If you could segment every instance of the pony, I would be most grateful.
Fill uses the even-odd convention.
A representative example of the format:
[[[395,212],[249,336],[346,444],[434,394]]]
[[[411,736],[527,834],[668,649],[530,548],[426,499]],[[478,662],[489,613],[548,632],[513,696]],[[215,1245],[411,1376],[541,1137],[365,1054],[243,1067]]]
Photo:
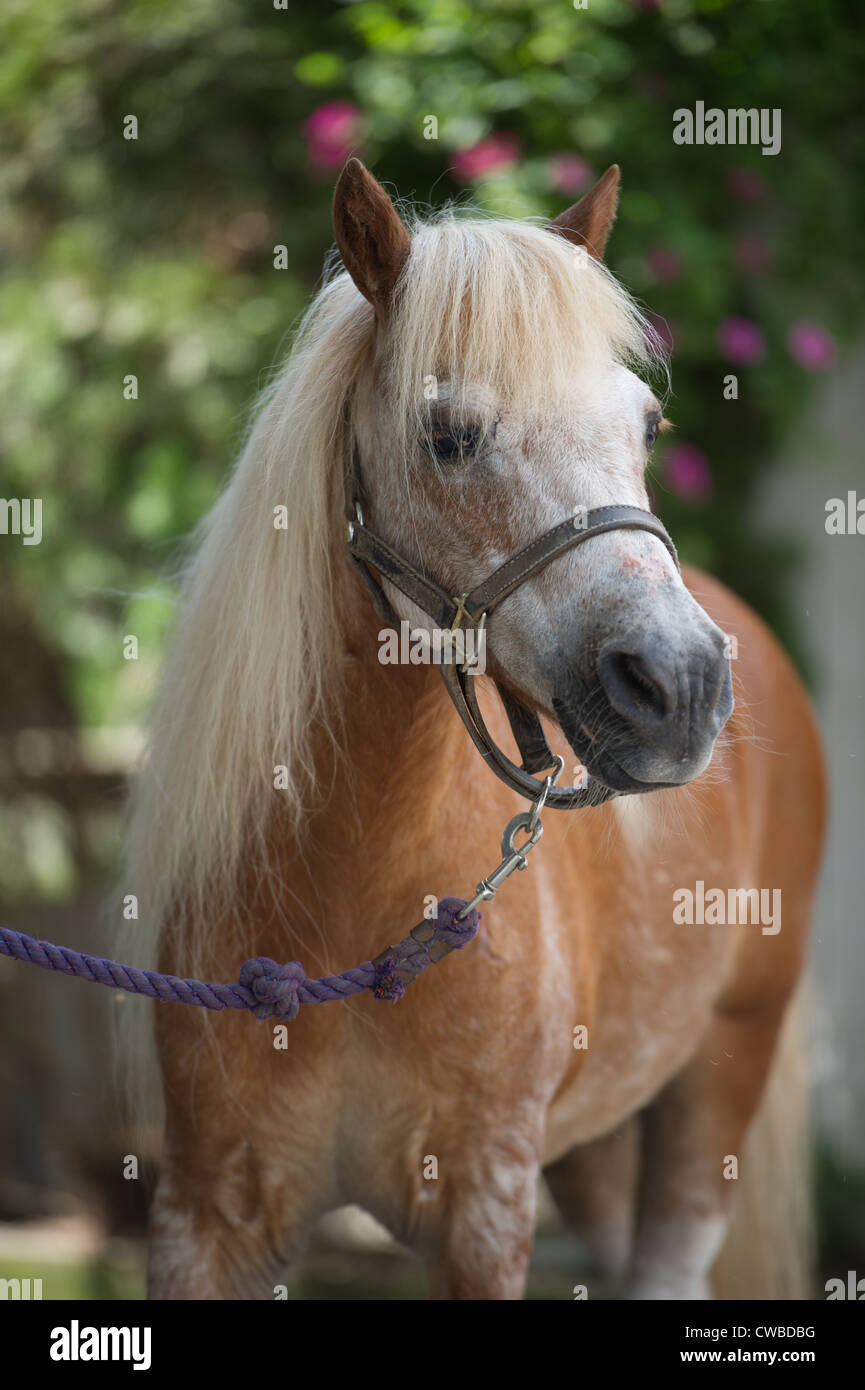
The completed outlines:
[[[808,699],[789,661],[760,620],[713,578],[685,567],[648,531],[613,529],[560,556],[502,601],[486,625],[486,672],[474,686],[497,744],[511,735],[490,679],[541,722],[553,751],[585,778],[586,808],[545,812],[546,831],[526,873],[514,874],[485,910],[476,940],[426,973],[398,1004],[362,996],[302,1013],[288,1025],[164,1006],[154,1012],[166,1134],[151,1216],[148,1296],[158,1299],[269,1298],[320,1216],[356,1203],[426,1262],[432,1298],[494,1300],[522,1297],[532,1246],[540,1178],[601,1269],[632,1299],[804,1296],[808,1258],[798,998],[822,838],[824,795],[820,743]],[[457,596],[578,507],[648,507],[645,472],[663,419],[664,368],[642,312],[602,261],[618,203],[618,166],[548,226],[449,208],[425,216],[397,206],[359,159],[349,160],[335,187],[334,226],[339,257],[300,323],[288,359],[263,392],[234,472],[195,540],[152,718],[148,754],[135,786],[128,875],[141,903],[134,941],[174,974],[231,980],[247,956],[296,957],[309,975],[335,973],[374,956],[432,911],[440,894],[470,892],[492,859],[503,824],[527,804],[478,757],[430,664],[383,662],[381,611],[347,557],[342,485],[348,456],[360,460],[366,521],[419,571]],[[735,903],[780,890],[772,923],[709,918],[711,888]],[[400,620],[432,641],[431,618],[382,575],[370,579]]]

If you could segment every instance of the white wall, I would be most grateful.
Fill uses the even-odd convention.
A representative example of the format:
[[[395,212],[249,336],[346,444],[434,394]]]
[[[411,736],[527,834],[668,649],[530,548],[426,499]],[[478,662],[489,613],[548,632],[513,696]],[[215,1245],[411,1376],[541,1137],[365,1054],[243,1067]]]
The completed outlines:
[[[818,1121],[849,1161],[865,1166],[865,535],[828,536],[824,528],[827,498],[845,497],[850,488],[865,496],[865,347],[821,384],[806,429],[798,428],[763,490],[758,519],[765,532],[793,537],[803,544],[804,562],[791,595],[805,641],[815,663],[818,684],[816,694],[830,768],[830,836],[814,932],[813,957],[817,994],[816,1031],[813,1060]],[[740,380],[740,395],[748,388],[744,375]]]

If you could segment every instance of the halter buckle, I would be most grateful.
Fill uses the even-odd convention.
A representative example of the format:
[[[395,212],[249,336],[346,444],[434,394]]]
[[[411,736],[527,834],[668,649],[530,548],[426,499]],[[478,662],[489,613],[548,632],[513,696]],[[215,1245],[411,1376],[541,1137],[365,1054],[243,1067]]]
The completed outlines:
[[[487,614],[485,610],[476,626],[477,636],[477,649],[476,654],[473,660],[466,660],[464,664],[460,668],[463,674],[469,675],[473,675],[479,664],[479,660],[481,647],[485,640],[485,633]],[[455,629],[451,627],[449,636],[454,639]]]
[[[357,525],[363,527],[364,521],[361,505],[356,498],[354,502],[356,521],[349,521],[347,538],[350,545],[355,539]]]

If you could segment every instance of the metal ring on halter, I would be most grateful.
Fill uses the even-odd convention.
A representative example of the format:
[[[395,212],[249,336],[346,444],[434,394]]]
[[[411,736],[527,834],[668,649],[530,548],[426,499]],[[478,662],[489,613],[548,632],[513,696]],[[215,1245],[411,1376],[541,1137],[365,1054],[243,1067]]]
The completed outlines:
[[[565,762],[561,755],[553,755],[558,766],[555,772],[546,777],[542,792],[533,806],[528,823],[528,828],[531,832],[536,826],[550,790],[564,770]]]

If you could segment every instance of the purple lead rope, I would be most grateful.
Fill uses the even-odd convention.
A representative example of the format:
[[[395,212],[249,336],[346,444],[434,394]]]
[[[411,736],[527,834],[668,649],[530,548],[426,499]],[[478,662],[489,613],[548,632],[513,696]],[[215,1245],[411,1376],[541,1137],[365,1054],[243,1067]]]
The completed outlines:
[[[453,950],[462,948],[476,935],[481,914],[473,907],[461,921],[458,916],[468,906],[463,899],[449,897],[439,900],[437,918],[422,921],[404,939],[375,958],[341,974],[317,979],[307,978],[299,961],[281,964],[267,957],[252,958],[243,964],[237,984],[208,983],[140,969],[76,951],[0,927],[0,955],[116,989],[161,1000],[194,1005],[214,1010],[241,1009],[252,1012],[260,1021],[272,1017],[290,1021],[298,1015],[300,1005],[338,1001],[370,989],[377,999],[396,1002],[414,979]]]

